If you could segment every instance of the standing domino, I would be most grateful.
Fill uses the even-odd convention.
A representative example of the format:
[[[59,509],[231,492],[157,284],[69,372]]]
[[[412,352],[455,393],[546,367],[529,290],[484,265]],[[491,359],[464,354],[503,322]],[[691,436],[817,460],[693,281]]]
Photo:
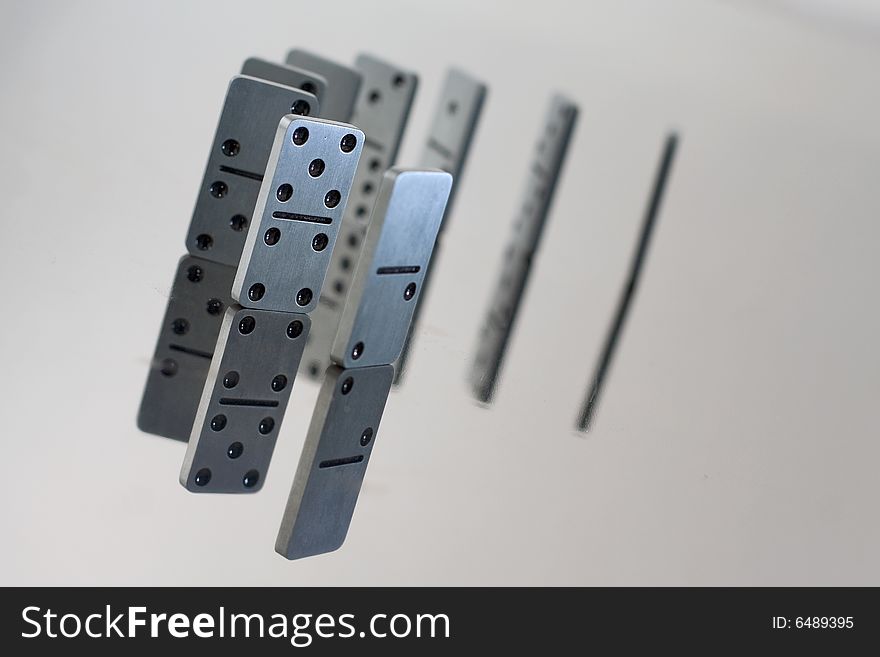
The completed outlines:
[[[327,91],[321,99],[323,115],[331,119],[341,121],[347,121],[351,119],[358,93],[362,83],[361,74],[355,70],[301,49],[294,49],[289,51],[286,57],[286,65],[309,71],[327,80]]]
[[[261,216],[260,224],[249,233],[233,285],[232,296],[242,304],[269,310],[310,312],[315,306],[327,270],[364,142],[364,132],[347,125],[320,120],[284,120],[269,165],[274,167],[272,181],[261,189],[257,209]],[[281,131],[288,133],[282,140]]]
[[[195,255],[231,266],[238,264],[252,217],[256,217],[254,210],[273,144],[278,121],[287,114],[307,116],[316,115],[319,110],[317,97],[300,90],[245,76],[237,76],[231,81],[186,241],[188,251]]]
[[[319,101],[326,96],[328,83],[323,76],[291,65],[279,64],[258,58],[251,57],[244,61],[240,74],[273,82],[285,86],[295,88],[314,95]],[[330,116],[325,107],[321,113],[322,118],[334,120],[347,120],[348,117],[341,118]]]
[[[494,292],[490,308],[484,321],[470,378],[473,395],[481,402],[489,402],[494,392],[506,350],[548,215],[558,180],[576,122],[578,106],[561,96],[554,96],[546,113],[543,130],[536,146],[523,191],[523,200],[505,257],[500,278]]]
[[[420,297],[452,184],[452,175],[434,170],[408,170],[395,168],[386,173],[378,196],[374,218],[366,235],[363,252],[356,269],[353,285],[348,297],[331,353],[332,360],[345,368],[392,364],[399,356]]]

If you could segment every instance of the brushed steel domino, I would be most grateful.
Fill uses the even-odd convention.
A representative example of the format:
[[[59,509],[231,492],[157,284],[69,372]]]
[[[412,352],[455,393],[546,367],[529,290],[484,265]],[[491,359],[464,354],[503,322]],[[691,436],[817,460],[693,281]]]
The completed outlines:
[[[277,552],[288,559],[297,559],[336,550],[342,545],[346,537],[372,450],[378,435],[379,426],[392,382],[393,370],[391,365],[348,370],[332,365],[328,370],[318,398],[282,520],[275,547]]]
[[[254,226],[249,232],[233,285],[232,296],[244,306],[281,311],[310,312],[317,303],[363,146],[365,134],[353,126],[322,120],[286,116],[278,126],[264,181],[256,204]],[[301,135],[308,135],[302,144],[295,142]]]
[[[345,305],[331,352],[332,360],[344,367],[363,367],[392,363],[400,353],[407,335],[411,319],[417,306],[452,184],[452,175],[442,171],[395,169],[385,173],[374,212],[374,217],[367,232],[362,253],[356,269],[351,290]]]
[[[311,71],[327,80],[327,89],[321,101],[323,118],[339,121],[350,121],[361,84],[361,76],[358,71],[309,52],[299,49],[291,49],[286,56],[286,64],[305,70]]]
[[[210,152],[206,169],[197,197],[195,208],[186,239],[188,253],[213,261],[234,266],[238,264],[249,227],[254,217],[254,209],[280,119],[290,113],[316,114],[321,110],[316,96],[300,90],[245,76],[236,76],[230,83]]]
[[[327,83],[326,79],[319,75],[291,65],[280,64],[258,58],[252,57],[244,61],[241,71],[242,75],[258,78],[311,93],[320,101],[326,95]]]
[[[264,482],[310,326],[310,321],[307,315],[231,307],[226,312],[192,430],[180,476],[180,483],[193,493],[252,493],[260,490]]]

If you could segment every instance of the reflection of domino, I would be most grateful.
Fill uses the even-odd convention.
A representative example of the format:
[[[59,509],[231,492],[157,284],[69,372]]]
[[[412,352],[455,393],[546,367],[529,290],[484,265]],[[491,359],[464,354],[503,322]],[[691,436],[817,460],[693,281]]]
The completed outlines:
[[[230,292],[235,272],[234,268],[189,255],[180,259],[144,392],[137,420],[138,426],[142,431],[179,440],[188,440],[225,311],[230,303]]]
[[[424,168],[436,168],[452,173],[454,182],[445,217],[440,229],[441,233],[449,215],[454,194],[460,180],[481,113],[487,90],[486,85],[453,68],[447,74],[430,130],[419,165]],[[419,318],[420,306],[411,322],[408,336],[395,367],[395,385],[402,378]],[[440,249],[442,237],[438,235],[435,251]],[[429,285],[430,277],[423,282],[426,289]]]
[[[363,146],[364,133],[352,126],[323,120],[287,116],[281,119],[253,216],[260,219],[249,232],[232,288],[232,295],[242,306],[227,310],[197,412],[179,481],[191,492],[244,493],[257,491],[263,484],[311,322],[306,314],[315,307]]]
[[[302,90],[247,76],[238,76],[231,81],[215,135],[186,241],[190,255],[181,261],[170,296],[138,415],[138,426],[144,431],[184,441],[189,437],[224,312],[231,302],[230,290],[269,157],[279,119],[290,112],[306,115],[318,112],[318,101],[315,96]]]
[[[336,550],[345,539],[392,382],[394,361],[401,352],[418,300],[451,189],[452,177],[446,172],[392,169],[384,177],[364,244],[332,351],[334,364],[327,371],[312,418],[276,543],[276,550],[290,560]]]
[[[417,86],[417,77],[381,60],[363,55],[357,59],[356,68],[364,77],[352,121],[365,131],[366,137],[363,156],[359,165],[328,273],[316,309],[312,316],[312,328],[302,362],[302,368],[311,378],[320,378],[330,363],[329,355],[364,239],[383,174],[395,161]]]
[[[350,121],[362,82],[360,73],[353,69],[300,49],[293,49],[286,55],[286,65],[310,72],[328,81],[326,91],[320,99],[323,116],[329,119],[341,121]]]
[[[494,293],[488,315],[484,321],[471,374],[471,384],[474,396],[482,402],[489,401],[494,390],[507,345],[527,282],[534,256],[537,250],[576,120],[578,106],[560,96],[554,96],[545,118],[544,127],[528,172],[523,194],[523,200],[510,242],[506,252],[500,279]]]

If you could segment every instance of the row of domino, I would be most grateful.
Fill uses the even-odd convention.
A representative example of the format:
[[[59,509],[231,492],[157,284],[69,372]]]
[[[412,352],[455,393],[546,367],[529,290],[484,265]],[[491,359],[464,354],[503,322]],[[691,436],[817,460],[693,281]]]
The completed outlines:
[[[449,73],[419,165],[439,171],[392,169],[417,87],[417,77],[372,57],[360,56],[354,70],[294,49],[283,66],[251,58],[231,84],[186,242],[191,254],[181,261],[138,419],[143,430],[189,442],[180,482],[192,492],[249,493],[262,486],[297,369],[323,382],[275,549],[286,557],[297,558],[336,549],[344,540],[389,391],[402,372],[418,315],[418,300],[430,281],[428,263],[437,250],[455,179],[460,177],[483,104],[485,87],[457,70]],[[562,96],[552,98],[524,185],[524,197],[480,336],[470,376],[473,395],[481,402],[491,401],[577,119],[578,106]],[[618,335],[623,324],[674,153],[675,135],[668,141],[632,271],[578,423],[586,430]],[[265,137],[280,111],[284,116],[272,142]],[[319,113],[326,119],[296,118]],[[338,122],[352,119],[360,128]]]
[[[332,253],[326,282],[318,297],[302,369],[312,378],[319,379],[330,362],[329,354],[383,172],[394,164],[417,86],[416,76],[370,56],[360,56],[353,70],[296,50],[290,52],[287,67],[250,58],[230,85],[186,240],[188,254],[179,263],[139,412],[138,425],[143,431],[187,442],[225,310],[231,301],[229,294],[268,159],[277,122],[287,112],[306,112],[337,120],[353,119],[368,135],[339,232],[338,247]],[[446,77],[419,167],[447,170],[459,180],[485,97],[485,85],[454,69]]]
[[[180,482],[192,492],[254,492],[262,486],[304,347],[315,353],[308,372],[326,364],[331,350],[337,365],[329,366],[279,537],[278,550],[290,559],[335,549],[344,538],[388,392],[395,361],[404,346],[452,185],[452,176],[442,171],[392,170],[382,174],[395,158],[416,86],[416,78],[374,58],[361,56],[354,71],[295,49],[284,66],[250,58],[230,85],[187,239],[189,255],[181,259],[138,418],[141,429],[180,440],[190,436]],[[453,70],[446,82],[443,105],[428,144],[446,153],[445,168],[460,172],[485,93],[484,86]],[[319,318],[320,337],[336,336],[332,349],[308,345],[311,311],[332,305],[319,302],[330,256],[353,282],[333,315]],[[359,454],[312,461],[313,456],[346,449],[350,432],[338,422],[365,419],[349,449],[357,446]],[[353,114],[370,132],[336,121],[301,117],[318,114],[341,120]],[[449,110],[464,100],[471,108],[455,118]],[[339,234],[344,234],[348,250],[333,250]],[[320,519],[337,518],[332,528]]]

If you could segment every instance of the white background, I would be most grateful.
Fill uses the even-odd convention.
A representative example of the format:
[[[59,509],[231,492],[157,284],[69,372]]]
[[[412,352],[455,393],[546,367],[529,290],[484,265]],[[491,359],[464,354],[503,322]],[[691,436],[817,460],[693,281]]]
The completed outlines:
[[[879,584],[878,470],[880,168],[879,13],[863,2],[842,16],[816,3],[661,2],[234,2],[19,2],[0,7],[0,126],[0,271],[6,287],[0,358],[2,458],[0,584]],[[338,553],[291,563],[275,554],[272,546],[318,387],[298,380],[266,486],[255,496],[194,496],[176,483],[184,445],[139,433],[134,416],[228,79],[250,54],[278,60],[295,45],[350,63],[365,50],[420,73],[421,85],[401,163],[416,162],[446,65],[459,65],[490,83],[489,100],[451,220],[406,384],[389,402],[348,540]],[[463,379],[500,260],[543,109],[552,90],[564,90],[582,105],[581,121],[510,349],[496,405],[489,411],[471,402]],[[591,434],[582,437],[571,431],[626,269],[664,135],[674,126],[683,136],[643,281]]]

